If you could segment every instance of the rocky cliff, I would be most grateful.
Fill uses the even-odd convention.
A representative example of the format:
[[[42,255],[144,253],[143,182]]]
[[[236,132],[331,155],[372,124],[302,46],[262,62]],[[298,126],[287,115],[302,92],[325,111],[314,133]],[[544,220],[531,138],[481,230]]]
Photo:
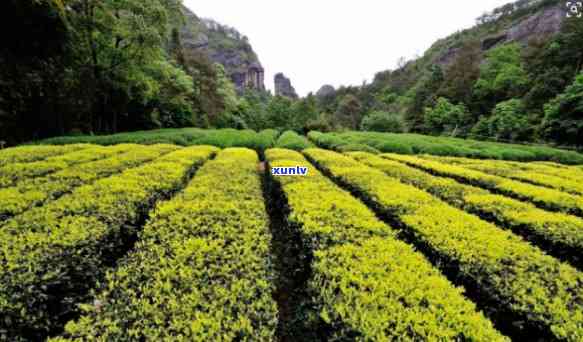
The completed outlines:
[[[486,51],[500,44],[515,42],[525,45],[532,39],[544,39],[558,33],[566,16],[566,2],[561,0],[520,0],[493,10],[476,19],[477,25],[473,28],[461,31],[437,42],[429,49],[423,58],[432,64],[446,65],[453,61],[458,54],[461,46],[466,42],[472,40],[478,40],[482,46],[482,50]]]
[[[231,78],[236,87],[240,91],[249,88],[260,90],[265,90],[264,77],[264,69],[252,47],[247,37],[243,35],[235,29],[221,24],[211,19],[202,19],[185,7],[182,8],[185,18],[185,22],[180,32],[182,44],[185,50],[192,50],[201,51],[207,54],[212,61],[222,64]]]
[[[289,97],[287,98],[297,99],[298,97],[294,87],[292,85],[290,79],[286,77],[283,73],[279,73],[274,76],[275,95],[278,96]]]

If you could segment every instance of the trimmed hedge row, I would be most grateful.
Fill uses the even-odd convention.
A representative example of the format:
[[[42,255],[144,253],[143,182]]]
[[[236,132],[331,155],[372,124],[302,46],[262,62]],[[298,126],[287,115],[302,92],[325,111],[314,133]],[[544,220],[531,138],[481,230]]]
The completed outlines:
[[[11,187],[0,189],[0,223],[8,218],[22,213],[35,206],[41,205],[57,198],[81,185],[90,183],[100,178],[106,177],[150,161],[164,154],[177,150],[178,146],[168,145],[155,145],[151,146],[132,146],[128,152],[104,159],[88,163],[75,165],[45,177],[26,179]]]
[[[178,150],[141,167],[127,170],[122,173],[79,188],[73,192],[47,205],[28,212],[9,221],[0,231],[0,274],[0,339],[15,340],[25,339],[39,340],[60,327],[65,319],[76,312],[76,304],[86,299],[87,293],[103,275],[108,265],[112,265],[138,227],[140,220],[155,201],[168,195],[183,185],[192,170],[210,157],[217,150],[208,146]]]
[[[310,168],[308,177],[281,177],[272,179],[281,187],[290,210],[288,220],[291,227],[299,227],[304,245],[313,250],[314,258],[312,268],[313,278],[309,283],[309,292],[313,293],[320,311],[320,317],[329,327],[332,340],[385,340],[400,339],[423,340],[446,340],[465,339],[477,341],[501,341],[505,339],[482,314],[478,313],[474,305],[463,297],[463,290],[452,285],[421,255],[408,245],[395,238],[397,232],[378,220],[366,206],[333,183],[312,167],[299,153],[279,149],[267,150],[266,156],[270,166],[278,167],[301,166]]]
[[[300,135],[293,131],[286,131],[280,136],[275,145],[278,148],[289,149],[293,150],[300,151],[307,148],[314,147],[314,145],[305,137]]]
[[[527,163],[495,160],[479,160],[467,158],[445,157],[438,157],[425,155],[421,158],[429,159],[445,163],[462,166],[471,165],[481,165],[484,161],[489,165],[495,166],[504,169],[509,169],[511,168],[518,171],[529,171],[542,174],[564,178],[565,179],[577,181],[583,179],[583,174],[582,169],[576,166],[570,166],[549,162],[531,162]]]
[[[13,163],[0,167],[0,188],[5,187],[12,186],[19,181],[29,178],[42,176],[64,169],[73,165],[85,163],[101,159],[125,152],[136,146],[134,145],[118,145],[113,147],[107,148],[99,146],[92,147],[68,153],[58,156],[50,157],[42,161],[23,163]]]
[[[223,148],[234,147],[245,147],[258,150],[264,150],[274,146],[276,140],[279,135],[278,130],[268,129],[258,132],[251,130],[217,129],[182,128],[180,129],[166,129],[121,133],[112,135],[94,136],[57,137],[39,141],[37,144],[45,144],[58,145],[76,143],[89,143],[101,145],[114,145],[122,143],[151,144],[155,144],[166,143],[184,146],[201,145],[210,145]]]
[[[348,157],[333,152],[309,148],[305,153],[340,182],[352,188],[379,212],[395,221],[421,246],[434,256],[446,271],[455,273],[465,283],[473,285],[487,296],[484,304],[496,314],[502,316],[505,323],[511,324],[523,334],[536,331],[560,340],[579,341],[583,338],[583,274],[572,267],[548,256],[511,233],[444,203],[431,195],[412,186],[404,184],[380,171],[364,165]]]
[[[535,165],[527,163],[518,163],[494,161],[480,161],[468,159],[453,160],[447,159],[434,159],[437,161],[460,166],[469,169],[528,183],[544,186],[577,195],[583,195],[583,172],[570,168],[555,168],[545,165]]]
[[[366,153],[356,152],[347,155],[367,165],[375,168],[394,178],[428,192],[452,205],[456,206],[498,223],[501,227],[507,227],[525,236],[545,249],[549,249],[552,253],[572,262],[576,265],[581,264],[583,253],[583,219],[570,215],[545,211],[531,204],[494,194],[486,190],[459,183],[452,179],[434,176],[399,162],[382,158]]]
[[[67,324],[65,337],[53,341],[98,339],[106,341],[131,340],[157,341],[168,340],[191,340],[204,341],[239,340],[273,341],[277,322],[277,306],[271,296],[273,290],[270,254],[270,241],[269,222],[262,195],[261,181],[257,169],[258,160],[256,152],[246,149],[226,149],[200,169],[183,193],[157,207],[139,238],[135,251],[116,270],[109,273],[107,283],[97,299],[101,307],[87,306],[85,315],[77,321]]]
[[[399,161],[431,173],[436,175],[448,177],[473,185],[481,187],[514,198],[531,202],[543,209],[554,211],[559,211],[583,217],[583,196],[578,196],[547,188],[513,180],[468,169],[459,166],[447,164],[431,160],[423,159],[418,157],[393,154],[383,154],[382,156],[389,159]]]
[[[365,145],[385,153],[414,154],[425,154],[441,156],[454,156],[487,159],[514,160],[519,161],[554,161],[567,164],[583,164],[583,154],[575,152],[541,146],[530,146],[479,141],[445,137],[439,137],[415,134],[402,134],[371,132],[353,132],[331,133],[310,132],[309,137],[321,147],[341,151],[343,146],[350,145]]]
[[[61,146],[22,146],[1,150],[0,151],[0,166],[8,165],[12,163],[20,163],[33,162],[45,159],[49,157],[55,156],[76,151],[92,147],[92,145],[82,144],[73,144],[75,145]]]

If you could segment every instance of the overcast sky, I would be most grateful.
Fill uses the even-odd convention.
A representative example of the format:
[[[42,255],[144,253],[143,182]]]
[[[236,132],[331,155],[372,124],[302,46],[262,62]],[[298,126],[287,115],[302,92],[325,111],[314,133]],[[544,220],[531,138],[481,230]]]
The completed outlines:
[[[271,0],[184,0],[184,4],[200,17],[211,18],[221,23],[234,27],[249,38],[266,71],[266,86],[272,90],[274,73],[282,72],[291,78],[292,83],[302,97],[311,91],[316,92],[323,84],[340,85],[358,85],[366,80],[371,81],[375,73],[387,69],[394,69],[400,57],[410,58],[420,55],[438,39],[443,38],[461,29],[473,26],[476,18],[482,14],[506,3],[511,0],[442,0],[438,1],[424,0],[419,1],[363,0],[295,0],[291,1]]]

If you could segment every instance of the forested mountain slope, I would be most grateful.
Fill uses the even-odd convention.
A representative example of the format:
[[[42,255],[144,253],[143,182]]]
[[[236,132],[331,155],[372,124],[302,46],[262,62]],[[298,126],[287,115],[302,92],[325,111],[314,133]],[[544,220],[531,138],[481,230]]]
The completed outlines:
[[[404,130],[427,134],[450,135],[507,141],[549,142],[564,145],[581,145],[583,141],[583,92],[583,76],[579,76],[583,60],[583,18],[567,18],[566,2],[556,0],[522,0],[496,9],[478,18],[476,26],[456,33],[438,41],[422,56],[410,61],[403,59],[397,69],[379,72],[372,83],[361,87],[344,87],[319,98],[321,105],[326,112],[332,113],[349,124],[349,128],[400,131]]]

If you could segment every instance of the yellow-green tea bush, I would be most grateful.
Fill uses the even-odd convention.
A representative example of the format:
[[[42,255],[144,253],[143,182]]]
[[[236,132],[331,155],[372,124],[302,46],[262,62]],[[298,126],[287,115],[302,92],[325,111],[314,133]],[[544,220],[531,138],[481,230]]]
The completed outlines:
[[[445,163],[462,166],[481,166],[485,165],[505,170],[513,170],[519,172],[529,172],[545,175],[563,178],[572,181],[580,182],[583,178],[583,174],[582,170],[575,166],[569,166],[555,163],[545,162],[535,162],[525,163],[494,160],[479,160],[466,158],[444,157],[437,157],[425,155],[421,158],[429,159]]]
[[[411,234],[413,239],[437,256],[445,269],[452,267],[460,277],[486,293],[492,302],[490,309],[513,313],[518,319],[512,323],[535,327],[559,340],[580,341],[583,337],[583,274],[572,267],[549,256],[511,233],[446,204],[428,193],[402,183],[378,170],[364,165],[349,157],[333,152],[316,149],[308,149],[303,152],[316,162],[336,179],[358,191],[371,205],[400,223],[405,230]]]
[[[313,278],[309,284],[310,292],[314,294],[321,318],[330,328],[333,340],[349,340],[354,339],[368,341],[411,340],[448,340],[465,339],[477,341],[501,341],[506,340],[462,294],[462,289],[456,288],[420,254],[408,245],[395,238],[397,231],[378,220],[370,209],[325,177],[297,152],[275,149],[267,151],[266,156],[271,167],[303,166],[311,168],[307,177],[278,177],[273,179],[281,188],[290,210],[288,219],[291,226],[299,227],[302,238],[313,251],[314,257],[312,268]]]
[[[530,203],[520,201],[491,193],[483,189],[459,183],[452,179],[434,176],[399,162],[385,159],[367,153],[355,152],[347,155],[377,169],[394,178],[428,192],[451,204],[499,223],[501,226],[511,228],[536,241],[540,240],[542,245],[549,245],[553,253],[579,264],[583,255],[583,219],[574,216],[561,213],[549,212],[538,208]]]
[[[86,298],[87,293],[115,261],[117,253],[123,252],[123,246],[138,228],[140,218],[144,216],[155,201],[170,194],[182,186],[192,170],[213,155],[217,149],[209,147],[195,147],[178,150],[141,167],[127,170],[122,173],[76,189],[74,192],[46,205],[27,212],[7,222],[0,231],[0,280],[0,331],[4,338],[11,340],[22,338],[29,339],[38,339],[61,325],[61,320],[77,309],[75,305]]]
[[[81,185],[90,183],[100,178],[109,176],[152,160],[164,154],[177,150],[178,147],[171,145],[154,145],[152,146],[138,146],[130,148],[128,152],[93,162],[75,165],[44,177],[26,179],[11,187],[0,189],[0,222],[6,219],[19,214],[35,206],[41,205],[55,199]]]
[[[104,341],[136,340],[151,341],[179,340],[190,341],[273,341],[277,323],[277,307],[273,297],[269,223],[262,195],[261,181],[257,166],[259,161],[256,153],[246,149],[226,149],[200,169],[183,193],[157,207],[139,238],[135,251],[116,270],[109,273],[103,291],[96,297],[102,307],[86,306],[85,316],[67,325],[65,338],[75,340],[87,340],[96,339]]]
[[[62,155],[48,158],[42,161],[23,163],[13,163],[0,167],[0,188],[14,185],[17,182],[27,178],[42,176],[61,170],[76,164],[86,163],[105,158],[128,151],[137,145],[117,145],[109,148],[99,146],[91,147]]]
[[[38,161],[50,157],[76,151],[94,146],[95,145],[83,144],[71,144],[73,145],[61,146],[22,146],[1,150],[0,151],[0,166],[4,166],[13,163],[22,163]]]
[[[571,172],[560,172],[562,169],[555,169],[545,166],[528,166],[528,163],[516,163],[492,161],[484,161],[458,162],[458,165],[468,169],[502,177],[555,189],[576,195],[583,195],[583,175],[578,177]],[[555,172],[548,171],[553,169]],[[443,162],[447,163],[447,159]],[[457,162],[451,162],[453,164]]]
[[[491,190],[517,199],[529,201],[544,209],[555,211],[560,211],[579,216],[583,216],[583,196],[579,196],[566,193],[560,191],[513,180],[498,176],[492,175],[458,166],[412,156],[408,156],[393,154],[382,154],[383,157],[394,160],[403,162],[407,164],[440,176],[450,177],[460,181]]]

